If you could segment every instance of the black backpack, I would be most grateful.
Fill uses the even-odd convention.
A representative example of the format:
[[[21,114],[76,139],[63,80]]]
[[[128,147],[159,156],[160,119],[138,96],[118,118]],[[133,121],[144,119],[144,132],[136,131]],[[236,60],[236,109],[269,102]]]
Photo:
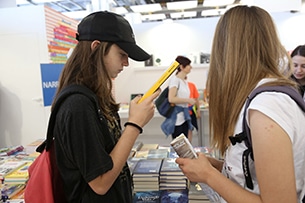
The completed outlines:
[[[305,103],[303,99],[299,93],[298,94],[297,90],[289,86],[263,86],[255,89],[248,97],[245,106],[243,115],[244,113],[242,124],[242,132],[234,136],[230,136],[229,138],[233,146],[234,145],[238,142],[239,143],[243,142],[244,140],[247,147],[247,149],[243,152],[242,159],[242,164],[244,175],[246,181],[246,185],[249,189],[253,189],[253,184],[250,172],[249,165],[249,155],[253,161],[254,159],[252,150],[252,146],[250,130],[247,124],[246,119],[246,110],[247,110],[250,103],[254,97],[263,92],[279,92],[284,93],[290,96],[298,105],[305,113]],[[304,198],[303,201],[304,203]]]
[[[159,96],[155,101],[155,105],[160,115],[161,115],[167,118],[170,117],[174,109],[175,105],[170,103],[168,100],[168,95],[169,89],[167,86],[161,93]]]

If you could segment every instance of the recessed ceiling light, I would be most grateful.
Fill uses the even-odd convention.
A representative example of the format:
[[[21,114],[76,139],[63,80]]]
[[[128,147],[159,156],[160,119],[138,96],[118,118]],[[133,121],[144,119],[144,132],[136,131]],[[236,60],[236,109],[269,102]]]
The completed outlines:
[[[142,15],[142,21],[159,20],[167,19],[166,18],[165,14],[152,14],[150,15]]]
[[[130,6],[130,8],[135,12],[142,13],[145,12],[143,13],[147,12],[146,13],[162,10],[162,8],[160,4],[145,4],[147,5],[142,5]]]
[[[198,12],[192,11],[190,12],[182,12],[172,13],[170,14],[171,18],[184,18],[195,17],[197,13]]]
[[[177,9],[181,10],[191,8],[195,8],[197,5],[197,1],[182,1],[178,2],[170,2],[166,4],[168,9],[173,10],[179,10]]]

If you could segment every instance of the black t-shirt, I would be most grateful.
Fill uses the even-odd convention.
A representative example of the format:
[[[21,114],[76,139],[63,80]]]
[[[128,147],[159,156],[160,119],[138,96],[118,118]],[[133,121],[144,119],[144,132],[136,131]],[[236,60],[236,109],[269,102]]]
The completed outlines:
[[[90,99],[83,95],[79,94],[75,94],[67,98],[61,105],[56,118],[56,122],[54,130],[56,153],[57,163],[64,182],[65,193],[69,202],[92,203],[96,202],[103,203],[128,203],[132,202],[132,182],[129,169],[127,163],[125,165],[119,176],[109,190],[105,195],[98,195],[91,189],[88,183],[100,175],[112,169],[113,165],[112,159],[109,155],[121,135],[121,128],[119,124],[119,119],[117,113],[114,116],[118,119],[112,123],[104,118],[100,119],[97,112],[95,105]]]

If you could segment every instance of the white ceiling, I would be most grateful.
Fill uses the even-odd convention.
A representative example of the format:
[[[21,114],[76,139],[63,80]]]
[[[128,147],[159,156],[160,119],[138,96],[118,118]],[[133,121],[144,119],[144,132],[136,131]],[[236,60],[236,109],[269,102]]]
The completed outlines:
[[[79,20],[94,11],[107,10],[120,14],[137,21],[143,22],[158,21],[168,19],[181,19],[198,18],[222,15],[227,9],[232,7],[232,6],[244,4],[249,5],[264,0],[185,0],[120,0],[16,0],[17,6],[26,6],[41,5],[43,4],[74,19]],[[304,2],[305,0],[277,0],[268,2],[273,2],[273,7],[289,2],[290,6],[292,1],[299,3]]]

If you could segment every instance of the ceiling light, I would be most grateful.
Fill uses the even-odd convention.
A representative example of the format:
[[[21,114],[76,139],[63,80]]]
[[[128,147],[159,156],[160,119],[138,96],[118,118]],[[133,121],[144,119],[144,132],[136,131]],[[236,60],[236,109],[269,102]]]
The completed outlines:
[[[124,7],[114,7],[111,9],[112,11],[113,12],[121,15],[126,14],[128,13],[127,9]]]
[[[234,2],[234,0],[204,0],[203,5],[205,7],[212,7],[223,6],[231,4],[235,3]]]
[[[197,13],[194,11],[190,12],[184,12],[172,13],[170,14],[171,18],[186,18],[195,17]]]
[[[224,11],[225,13],[226,9],[212,9],[210,10],[205,10],[201,12],[201,16],[218,16],[224,14]]]
[[[147,5],[142,5],[130,6],[130,7],[134,12],[139,13],[146,13],[158,11],[163,9],[162,8],[160,4],[145,4]]]
[[[148,21],[161,20],[166,19],[166,18],[165,14],[153,14],[149,15],[142,15],[142,21]]]
[[[190,8],[195,8],[197,5],[197,1],[183,1],[179,2],[169,2],[166,4],[168,9],[171,10],[182,10]]]

